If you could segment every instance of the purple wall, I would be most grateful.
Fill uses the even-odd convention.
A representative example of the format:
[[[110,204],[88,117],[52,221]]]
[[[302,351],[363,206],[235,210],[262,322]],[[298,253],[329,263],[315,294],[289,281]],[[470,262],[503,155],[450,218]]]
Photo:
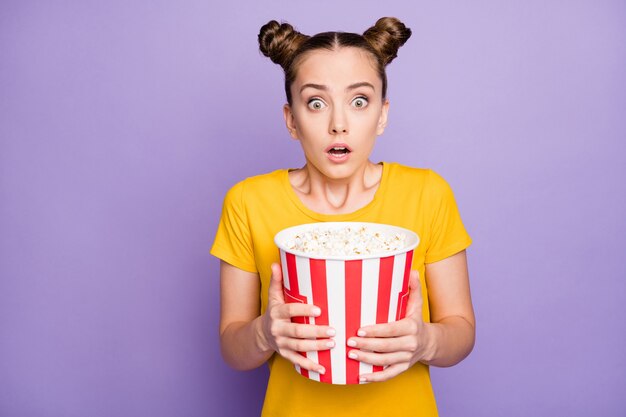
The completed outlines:
[[[469,254],[478,329],[477,347],[466,361],[451,369],[432,369],[442,416],[626,416],[626,331],[626,267],[624,262],[626,227],[626,5],[623,1],[429,2],[277,2],[141,1],[3,1],[0,5],[0,415],[16,417],[233,416],[258,414],[267,370],[244,373],[227,369],[220,357],[217,334],[219,304],[218,262],[208,254],[226,188],[249,175],[302,164],[301,151],[283,127],[281,108],[284,101],[280,69],[257,52],[256,36],[261,25],[271,18],[286,19],[307,33],[337,29],[362,32],[381,15],[399,15],[415,32],[389,69],[391,110],[389,125],[372,158],[434,168],[452,183],[467,227],[475,240]]]

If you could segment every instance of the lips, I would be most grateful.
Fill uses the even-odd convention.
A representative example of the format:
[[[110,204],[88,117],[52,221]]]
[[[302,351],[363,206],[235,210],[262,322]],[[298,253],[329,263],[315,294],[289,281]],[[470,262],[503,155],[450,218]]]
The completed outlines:
[[[330,161],[335,164],[341,164],[346,162],[349,160],[352,149],[343,143],[336,143],[326,148],[326,153]]]
[[[332,156],[337,157],[341,157],[346,155],[352,152],[351,148],[346,145],[347,144],[337,143],[339,144],[334,144],[330,146],[326,149],[326,152]]]

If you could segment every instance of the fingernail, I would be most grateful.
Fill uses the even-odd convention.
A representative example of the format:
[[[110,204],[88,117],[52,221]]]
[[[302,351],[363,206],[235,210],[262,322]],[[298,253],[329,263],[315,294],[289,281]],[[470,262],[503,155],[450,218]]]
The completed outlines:
[[[348,355],[349,358],[353,359],[357,359],[358,357],[358,356],[354,351],[350,351]]]
[[[318,373],[323,375],[324,373],[325,375],[325,368],[321,367],[318,369]]]
[[[358,330],[357,335],[360,337],[364,337],[366,334],[366,332],[362,330]]]
[[[347,342],[347,345],[351,347],[356,347],[357,344],[356,343],[353,339],[349,339]]]
[[[326,346],[331,348],[335,346],[335,342],[331,340],[326,342]]]
[[[326,333],[329,336],[334,336],[336,335],[336,331],[333,329],[331,328],[327,330]]]
[[[315,316],[319,316],[321,313],[321,309],[317,307],[314,307],[313,310],[313,315]]]
[[[359,376],[359,381],[362,382],[366,382],[367,380],[366,378],[361,376],[360,378]]]

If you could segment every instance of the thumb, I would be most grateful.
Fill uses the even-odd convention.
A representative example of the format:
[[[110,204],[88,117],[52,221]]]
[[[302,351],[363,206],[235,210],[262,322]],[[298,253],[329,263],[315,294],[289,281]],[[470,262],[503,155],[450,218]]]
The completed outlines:
[[[274,262],[271,266],[271,270],[272,272],[269,285],[268,296],[268,300],[271,304],[272,301],[280,303],[284,303],[283,285],[282,278],[282,270],[280,264]]]
[[[410,274],[409,281],[409,295],[407,303],[407,307],[406,316],[418,316],[421,321],[422,316],[422,312],[423,300],[421,290],[421,285],[419,277],[419,272],[416,270],[412,270]]]

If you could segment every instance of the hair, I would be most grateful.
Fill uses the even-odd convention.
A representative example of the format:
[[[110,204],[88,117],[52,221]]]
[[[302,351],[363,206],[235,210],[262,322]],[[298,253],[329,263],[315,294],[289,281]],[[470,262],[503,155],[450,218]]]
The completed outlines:
[[[386,99],[387,81],[385,67],[396,58],[398,50],[411,37],[411,30],[395,17],[384,17],[377,20],[375,25],[366,30],[362,35],[346,32],[325,32],[310,36],[301,33],[288,23],[279,23],[273,20],[262,26],[258,38],[260,51],[274,62],[282,67],[285,75],[285,90],[288,103],[292,105],[291,86],[296,77],[298,66],[308,52],[320,49],[332,51],[342,47],[350,47],[359,48],[370,53],[379,76],[382,81],[382,97]]]

